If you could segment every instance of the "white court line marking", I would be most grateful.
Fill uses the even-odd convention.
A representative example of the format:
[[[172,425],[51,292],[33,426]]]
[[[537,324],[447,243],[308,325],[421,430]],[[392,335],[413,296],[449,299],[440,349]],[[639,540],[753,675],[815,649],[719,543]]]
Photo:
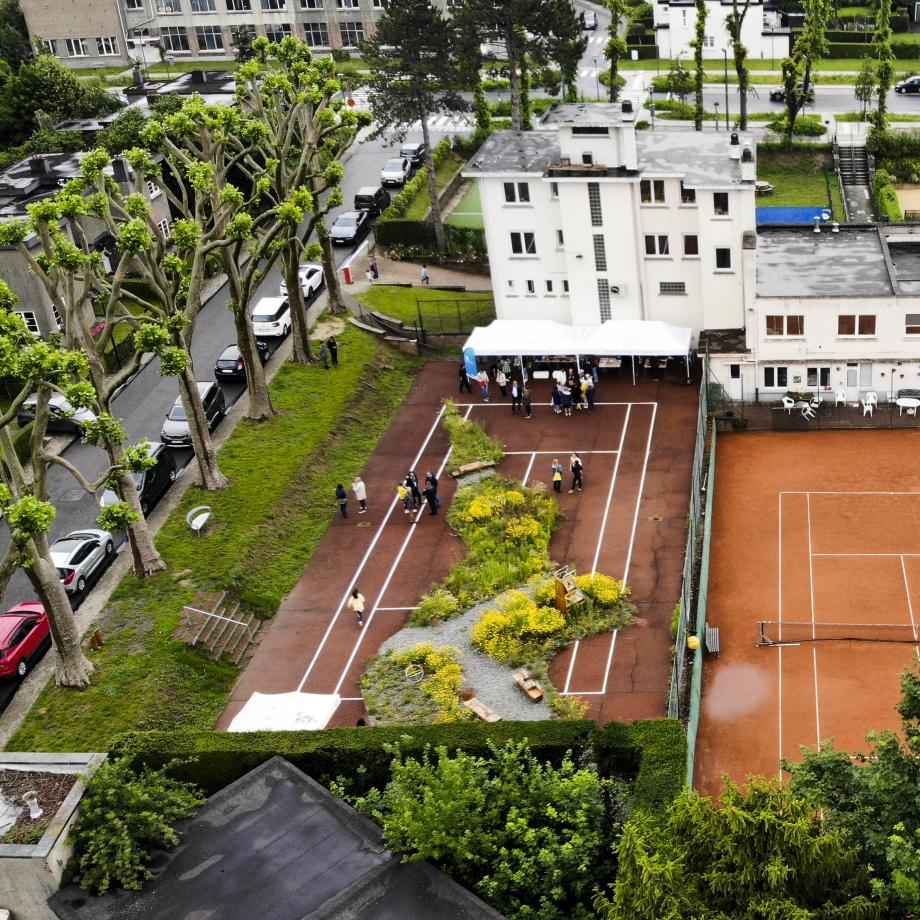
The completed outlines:
[[[414,610],[419,608],[416,606],[410,606],[406,607],[378,607],[377,609],[381,611],[409,611]]]
[[[552,451],[504,451],[505,456],[525,455],[552,455],[564,452],[583,454],[608,454],[612,455],[620,452],[616,450],[572,450],[567,447],[563,449]]]
[[[847,553],[815,553],[815,557],[908,557],[915,557],[920,556],[920,552],[915,553],[909,552],[898,553],[894,552],[888,553],[877,553],[849,552]]]
[[[528,465],[524,476],[522,480],[522,485],[526,485],[533,467],[538,452],[531,452],[531,458]]]
[[[491,401],[487,403],[481,402],[464,403],[460,402],[454,404],[459,408],[463,407],[486,408],[499,408],[508,409],[510,403],[494,402]],[[595,406],[657,406],[656,402],[595,402]],[[550,403],[541,403],[537,405],[550,405]],[[920,495],[920,492],[914,494]]]
[[[811,518],[810,495],[806,495],[806,509],[808,540],[808,550],[809,556],[808,563],[812,632],[812,637],[816,639],[816,629],[815,606],[813,572],[813,552]],[[818,667],[816,653],[816,647],[813,647],[813,664],[814,690],[816,714],[816,727],[817,739],[816,744],[820,746],[821,741],[820,722]]]
[[[901,557],[901,563],[909,614],[911,621],[914,636],[916,641],[918,638],[918,633],[916,621],[914,615],[909,586],[909,582],[904,559],[904,554]]]
[[[333,692],[337,694],[341,689],[369,627],[372,622],[381,600],[385,595],[391,581],[414,534],[418,530],[418,526],[412,526],[406,536],[383,585],[378,594],[374,605],[354,644],[352,651],[343,669]],[[449,447],[437,471],[436,475],[439,480],[449,459],[452,447]],[[425,504],[418,511],[412,524],[416,525],[425,511]],[[468,418],[472,410],[471,406],[463,418]],[[417,465],[419,459],[416,459],[411,468]],[[399,499],[395,498],[394,504]]]
[[[352,578],[322,638],[320,643],[296,689],[300,693],[311,674],[340,615],[348,598],[386,526],[393,511],[399,500],[398,495],[394,495],[391,504]],[[437,429],[444,412],[443,406],[438,413],[410,468],[417,466],[425,449],[434,433]]]
[[[792,491],[783,491],[779,494],[788,495],[839,495],[843,496],[850,495],[903,495],[920,496],[920,491],[816,491],[794,490]]]
[[[782,642],[782,499],[784,493],[778,492],[778,594],[777,599],[778,637]],[[779,752],[778,763],[781,763],[783,754],[782,691],[782,647],[781,644],[778,648],[778,718]],[[778,773],[780,780],[782,779],[782,768],[780,767]]]
[[[613,496],[628,425],[632,407],[628,406],[623,422],[618,449],[615,453],[616,457],[603,516],[592,566],[591,574],[595,574],[598,559],[608,519],[609,511]],[[575,662],[581,642],[577,639],[573,646],[563,691],[564,695],[568,694]]]

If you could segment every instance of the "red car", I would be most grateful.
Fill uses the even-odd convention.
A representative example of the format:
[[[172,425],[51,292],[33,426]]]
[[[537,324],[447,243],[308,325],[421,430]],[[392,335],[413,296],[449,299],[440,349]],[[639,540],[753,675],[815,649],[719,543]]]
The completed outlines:
[[[4,614],[0,614],[0,677],[24,677],[32,664],[51,644],[49,625],[47,615],[41,603],[37,602],[28,602],[16,605]]]

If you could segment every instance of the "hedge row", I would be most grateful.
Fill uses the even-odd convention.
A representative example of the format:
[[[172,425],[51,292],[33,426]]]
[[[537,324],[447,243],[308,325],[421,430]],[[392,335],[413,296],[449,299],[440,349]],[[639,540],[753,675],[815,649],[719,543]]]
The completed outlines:
[[[683,785],[687,739],[678,721],[662,719],[599,726],[588,720],[481,723],[460,723],[420,726],[342,728],[308,732],[135,732],[120,737],[111,753],[130,757],[135,765],[162,766],[175,759],[179,761],[172,771],[177,777],[198,784],[210,796],[272,757],[281,756],[325,786],[341,776],[350,780],[350,790],[364,794],[373,787],[383,788],[389,780],[391,756],[384,747],[401,740],[405,751],[419,754],[428,744],[485,756],[490,740],[499,746],[510,740],[527,739],[537,758],[558,765],[569,750],[577,757],[593,756],[602,776],[633,780],[633,808],[656,809],[670,801]]]
[[[657,48],[654,44],[650,46],[648,45],[641,45],[633,43],[627,44],[628,55],[631,59],[634,51],[638,60],[648,60],[657,58]]]
[[[861,59],[867,56],[869,50],[866,45],[842,42],[829,43],[829,50],[826,56],[833,59]],[[920,43],[892,43],[892,52],[897,60],[920,60]]]
[[[423,165],[412,178],[408,180],[389,206],[382,213],[377,222],[377,226],[401,217],[405,212],[415,197],[423,188],[427,187],[428,175],[427,165]],[[436,169],[452,151],[452,144],[450,136],[446,136],[439,141],[432,150],[432,157]]]
[[[867,145],[869,151],[878,159],[920,158],[920,131],[914,131],[894,132],[890,131],[880,132],[872,130],[869,134]]]
[[[903,217],[892,176],[885,169],[877,169],[872,178],[872,187],[875,197],[876,208],[880,216],[886,218],[892,222],[902,221]]]

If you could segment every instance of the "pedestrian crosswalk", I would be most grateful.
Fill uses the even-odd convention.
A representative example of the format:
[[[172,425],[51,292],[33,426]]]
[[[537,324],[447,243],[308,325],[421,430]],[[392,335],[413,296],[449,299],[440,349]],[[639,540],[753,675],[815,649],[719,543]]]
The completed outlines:
[[[444,114],[431,117],[428,121],[429,130],[440,132],[451,131],[465,131],[472,130],[475,126],[475,117],[469,113],[461,113],[452,115]],[[367,90],[357,89],[350,93],[346,92],[341,95],[346,104],[353,102],[349,107],[359,111],[368,111],[369,107]],[[421,131],[421,121],[415,121],[406,129],[411,132]]]

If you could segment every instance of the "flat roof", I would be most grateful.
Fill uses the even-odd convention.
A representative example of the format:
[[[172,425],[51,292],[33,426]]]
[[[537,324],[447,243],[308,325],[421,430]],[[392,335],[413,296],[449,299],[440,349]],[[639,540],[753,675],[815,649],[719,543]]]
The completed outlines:
[[[557,130],[533,130],[529,131],[501,131],[493,133],[469,162],[463,171],[464,176],[474,177],[478,173],[543,173],[553,163],[559,163],[560,149]]]
[[[621,102],[601,102],[587,103],[583,102],[555,104],[548,109],[541,120],[541,124],[558,126],[560,125],[599,126],[616,124],[622,122],[633,123],[636,118],[635,112],[623,113]]]
[[[756,292],[758,297],[839,297],[892,295],[894,290],[882,242],[878,230],[873,227],[856,229],[842,228],[835,234],[826,224],[819,234],[810,228],[774,229],[761,228],[757,235]]]
[[[644,174],[660,172],[668,174],[677,173],[683,175],[685,184],[692,187],[733,187],[741,185],[741,168],[740,159],[731,159],[730,135],[722,132],[698,132],[687,129],[678,131],[636,131],[636,142],[639,171]],[[741,136],[739,146],[743,149],[745,141],[750,141],[750,148],[756,162],[756,143],[754,138]]]

